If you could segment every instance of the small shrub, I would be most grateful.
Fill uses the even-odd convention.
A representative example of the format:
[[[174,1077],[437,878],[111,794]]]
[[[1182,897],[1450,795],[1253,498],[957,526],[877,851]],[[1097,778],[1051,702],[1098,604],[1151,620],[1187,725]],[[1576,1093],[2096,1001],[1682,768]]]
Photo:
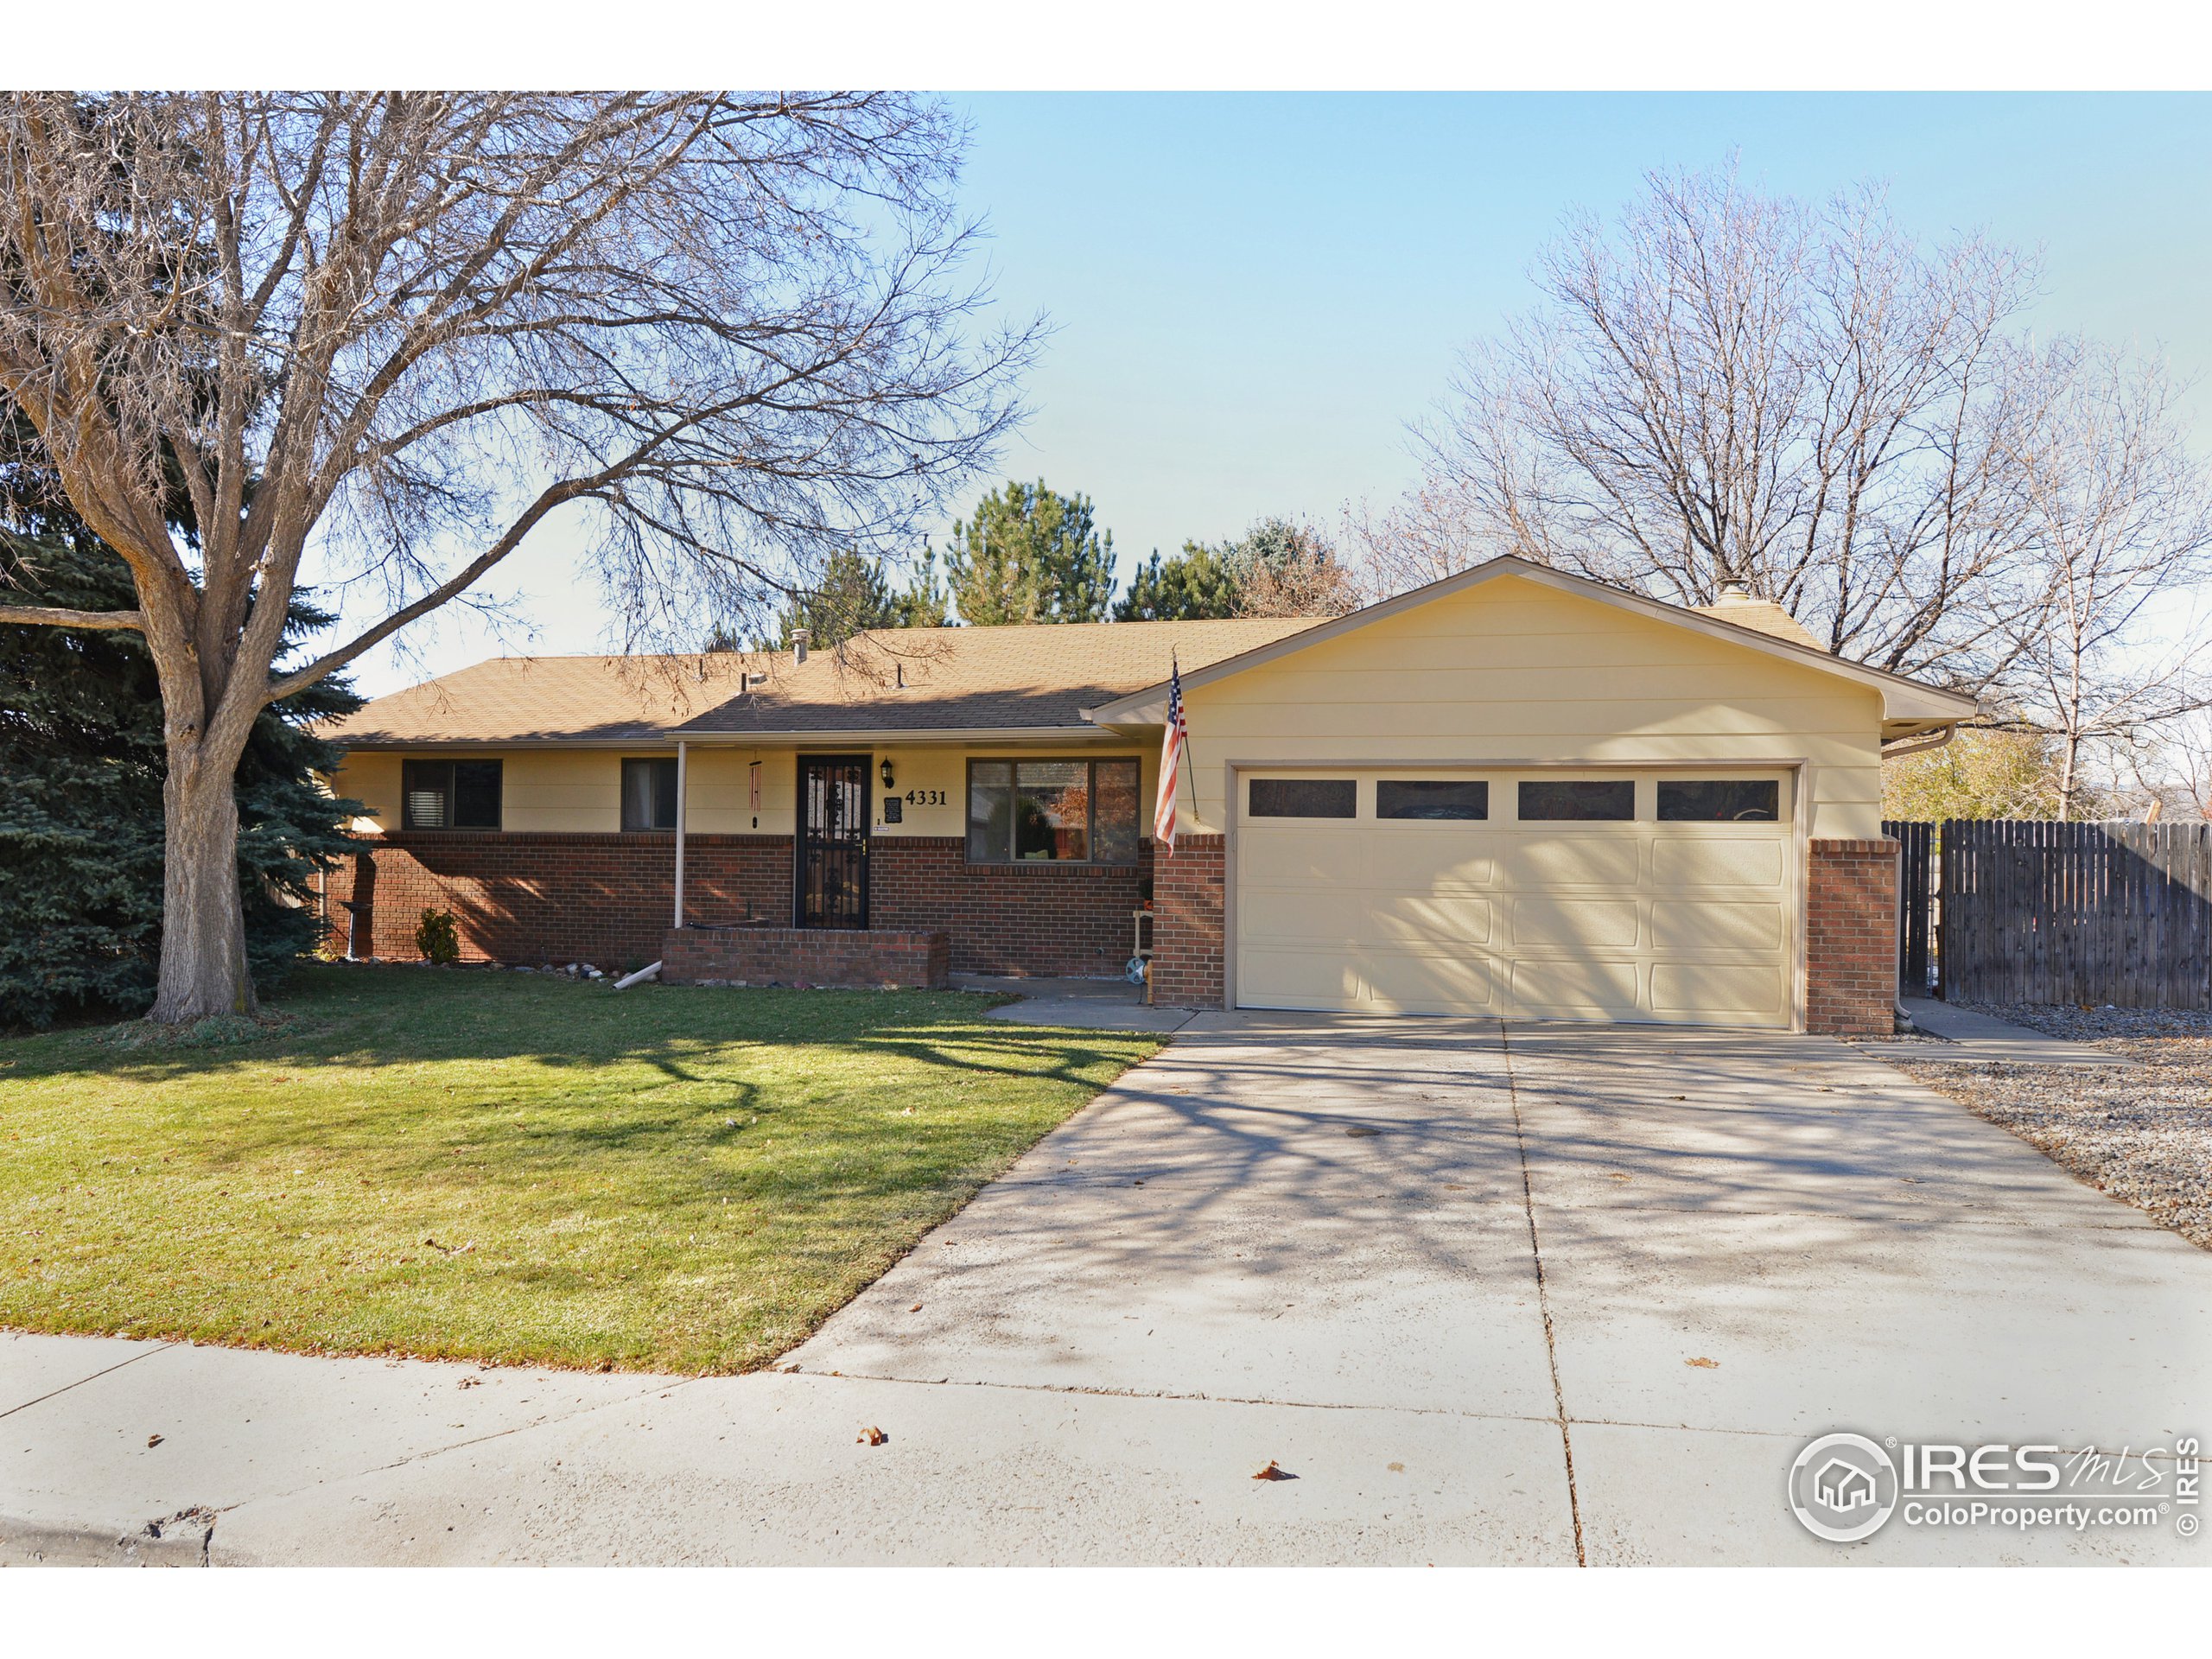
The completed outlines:
[[[456,920],[449,911],[426,908],[422,913],[416,932],[415,940],[418,951],[424,959],[435,964],[446,965],[456,963],[461,956]]]

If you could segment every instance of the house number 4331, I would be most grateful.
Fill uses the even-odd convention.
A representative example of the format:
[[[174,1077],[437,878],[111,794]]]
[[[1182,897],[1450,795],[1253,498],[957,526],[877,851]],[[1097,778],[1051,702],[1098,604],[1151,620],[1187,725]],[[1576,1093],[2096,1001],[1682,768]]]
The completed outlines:
[[[909,790],[903,798],[906,804],[921,806],[941,806],[948,804],[947,792],[938,790]]]

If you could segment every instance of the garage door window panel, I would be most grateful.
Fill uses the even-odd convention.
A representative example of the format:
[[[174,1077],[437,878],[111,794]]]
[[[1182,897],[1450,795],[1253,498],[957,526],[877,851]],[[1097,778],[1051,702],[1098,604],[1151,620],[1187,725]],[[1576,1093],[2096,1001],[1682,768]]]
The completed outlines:
[[[1518,817],[1524,822],[1577,821],[1632,821],[1636,817],[1634,780],[1524,780],[1518,785]]]
[[[1483,821],[1488,818],[1488,783],[1482,780],[1426,780],[1383,779],[1376,784],[1376,817],[1380,819],[1439,821]]]
[[[1255,818],[1352,819],[1357,816],[1357,782],[1350,779],[1257,779],[1251,780],[1248,798],[1249,816]]]
[[[1774,780],[1734,780],[1662,779],[1657,785],[1657,818],[1664,822],[1706,822],[1774,823],[1779,820],[1779,785]]]

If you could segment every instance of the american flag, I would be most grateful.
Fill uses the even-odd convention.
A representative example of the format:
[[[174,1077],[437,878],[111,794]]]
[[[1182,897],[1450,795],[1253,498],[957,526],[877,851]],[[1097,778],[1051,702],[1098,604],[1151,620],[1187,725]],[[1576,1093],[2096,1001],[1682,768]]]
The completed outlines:
[[[1159,775],[1159,791],[1155,813],[1154,835],[1156,842],[1172,857],[1175,841],[1179,765],[1187,736],[1179,678],[1179,665],[1171,659],[1171,689],[1167,709],[1166,728]]]

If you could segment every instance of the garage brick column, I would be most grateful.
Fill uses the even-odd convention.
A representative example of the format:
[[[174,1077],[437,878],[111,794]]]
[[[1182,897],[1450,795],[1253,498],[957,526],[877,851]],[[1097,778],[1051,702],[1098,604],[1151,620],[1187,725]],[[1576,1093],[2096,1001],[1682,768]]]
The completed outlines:
[[[1812,1033],[1847,1036],[1886,1036],[1892,1033],[1897,986],[1896,915],[1898,842],[1886,838],[1811,841],[1807,902],[1807,1027]]]
[[[1221,836],[1179,836],[1172,857],[1158,848],[1153,862],[1154,908],[1152,968],[1152,1001],[1163,1006],[1219,1008],[1224,997],[1224,838]]]

